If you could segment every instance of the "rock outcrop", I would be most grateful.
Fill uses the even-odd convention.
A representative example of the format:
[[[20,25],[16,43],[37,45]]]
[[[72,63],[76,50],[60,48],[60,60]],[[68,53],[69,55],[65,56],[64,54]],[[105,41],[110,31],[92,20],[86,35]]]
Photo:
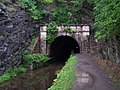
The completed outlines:
[[[31,40],[31,33],[32,29],[30,24],[30,20],[29,20],[28,16],[25,15],[25,10],[24,12],[23,8],[16,4],[19,4],[15,2],[11,2],[15,0],[7,0],[10,2],[6,2],[3,4],[4,3],[0,3],[0,74],[2,74],[5,70],[7,67],[11,67],[13,68],[17,66],[21,63],[21,53],[24,48],[28,46]]]
[[[110,40],[98,40],[96,44],[95,42],[94,45],[91,49],[91,53],[94,55],[98,56],[99,58],[99,59],[103,60],[101,59],[106,60],[110,60],[115,63],[120,64],[120,48],[119,44],[120,46],[120,42],[117,38],[113,38]]]

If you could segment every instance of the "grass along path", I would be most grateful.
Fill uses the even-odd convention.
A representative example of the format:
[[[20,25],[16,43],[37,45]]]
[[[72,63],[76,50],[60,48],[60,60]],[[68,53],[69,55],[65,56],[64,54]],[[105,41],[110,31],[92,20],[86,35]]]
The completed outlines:
[[[72,85],[75,79],[75,65],[77,64],[77,60],[75,56],[71,56],[66,63],[66,64],[62,69],[60,72],[60,73],[57,74],[57,78],[55,79],[53,85],[47,90],[70,90],[71,87],[72,89]]]

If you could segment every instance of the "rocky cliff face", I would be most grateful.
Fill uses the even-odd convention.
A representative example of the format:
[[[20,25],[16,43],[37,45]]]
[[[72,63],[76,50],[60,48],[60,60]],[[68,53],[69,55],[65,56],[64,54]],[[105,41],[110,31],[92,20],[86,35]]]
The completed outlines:
[[[99,57],[105,59],[110,60],[114,62],[119,64],[120,62],[120,52],[119,54],[120,50],[119,52],[118,41],[114,38],[111,40],[106,40],[108,41],[104,40],[99,41],[98,46],[99,44],[99,50],[98,48],[99,52],[98,50],[99,54]]]
[[[91,49],[91,53],[94,55],[98,56],[99,59],[104,60],[105,59],[106,60],[110,60],[115,63],[120,64],[120,48],[119,44],[120,46],[120,42],[117,38],[113,38],[110,40],[100,40],[96,43],[94,45]]]
[[[28,46],[31,40],[31,27],[29,19],[25,14],[24,10],[13,0],[7,0],[10,2],[6,2],[3,4],[4,3],[0,3],[0,73],[1,75],[3,71],[4,71],[6,67],[11,67],[13,68],[17,66],[21,63],[21,52],[24,48]]]

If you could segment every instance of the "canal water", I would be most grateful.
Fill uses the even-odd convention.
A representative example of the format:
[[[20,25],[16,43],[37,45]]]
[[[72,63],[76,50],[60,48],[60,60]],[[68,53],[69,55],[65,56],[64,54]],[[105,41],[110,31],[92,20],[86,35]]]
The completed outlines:
[[[36,70],[30,71],[24,74],[22,74],[17,77],[16,77],[5,83],[0,85],[0,90],[47,90],[47,88],[48,88],[52,85],[53,81],[56,77],[56,71],[57,73],[59,69],[60,70],[63,66],[63,64],[61,63],[53,63],[43,68],[38,69]]]

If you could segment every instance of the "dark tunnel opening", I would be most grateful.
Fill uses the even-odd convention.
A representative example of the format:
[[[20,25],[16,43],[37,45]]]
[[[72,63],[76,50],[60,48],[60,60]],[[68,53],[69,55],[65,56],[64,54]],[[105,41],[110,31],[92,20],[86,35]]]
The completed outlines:
[[[49,56],[55,59],[56,60],[58,61],[56,62],[64,62],[70,57],[71,53],[79,53],[80,52],[80,48],[79,45],[75,39],[69,36],[60,36],[58,37],[51,43],[50,48]]]

